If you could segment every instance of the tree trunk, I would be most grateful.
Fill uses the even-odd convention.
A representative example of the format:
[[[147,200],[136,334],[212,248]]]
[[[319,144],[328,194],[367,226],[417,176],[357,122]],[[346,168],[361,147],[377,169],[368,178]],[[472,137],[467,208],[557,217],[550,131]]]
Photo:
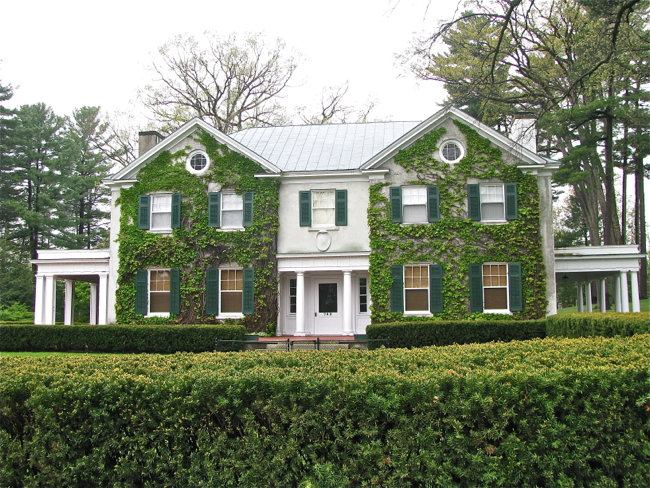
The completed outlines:
[[[647,243],[646,226],[645,203],[644,178],[644,168],[642,158],[635,158],[635,214],[635,239],[636,243],[639,247],[642,254],[647,254]],[[639,276],[640,281],[639,286],[640,297],[644,299],[648,297],[648,260],[646,258],[641,260],[641,264]]]

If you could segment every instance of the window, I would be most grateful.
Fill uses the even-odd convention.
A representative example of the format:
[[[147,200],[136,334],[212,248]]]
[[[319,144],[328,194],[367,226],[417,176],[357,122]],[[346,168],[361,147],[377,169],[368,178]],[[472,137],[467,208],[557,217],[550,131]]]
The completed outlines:
[[[438,222],[440,218],[439,201],[439,191],[437,186],[406,186],[404,187],[390,187],[389,194],[390,194],[391,216],[391,222],[411,224],[433,222]]]
[[[391,293],[391,312],[404,312],[414,314],[443,312],[443,265],[433,264],[431,265],[410,265],[402,266],[396,265],[391,267],[392,282]]]
[[[290,307],[289,314],[295,314],[297,309],[297,279],[289,279],[289,309]]]
[[[206,273],[206,314],[227,317],[239,317],[243,314],[252,314],[254,310],[254,270],[250,268],[239,269],[235,268],[207,268]]]
[[[174,228],[179,228],[181,220],[181,195],[177,193],[159,193],[148,195],[139,195],[139,204],[138,227],[140,229],[155,231],[168,231]]]
[[[441,160],[442,158],[445,162],[452,163],[459,161],[464,156],[463,147],[461,144],[455,141],[449,141],[444,143],[440,152]]]
[[[474,221],[491,222],[502,222],[508,220],[516,220],[518,215],[517,196],[517,189],[516,184],[512,183],[503,184],[499,183],[491,184],[474,184],[468,185],[468,210],[469,218]]]
[[[136,275],[136,313],[149,316],[167,316],[170,314],[178,314],[180,311],[180,271],[177,269],[151,269],[138,271]]]
[[[509,311],[523,311],[522,282],[521,263],[484,263],[470,265],[470,290],[471,312],[503,313]]]
[[[347,226],[347,190],[313,190],[299,192],[299,220],[300,226],[312,227],[322,227],[343,226]]]
[[[367,278],[359,278],[359,313],[368,313],[368,295],[367,282]]]
[[[208,215],[209,225],[213,227],[220,227],[224,229],[240,229],[252,225],[253,213],[253,202],[254,196],[253,192],[246,192],[242,195],[233,193],[223,192],[213,192],[208,194]]]
[[[199,151],[195,151],[190,154],[186,162],[186,169],[191,173],[195,174],[200,175],[204,174],[207,170],[209,166],[210,161],[206,153]]]

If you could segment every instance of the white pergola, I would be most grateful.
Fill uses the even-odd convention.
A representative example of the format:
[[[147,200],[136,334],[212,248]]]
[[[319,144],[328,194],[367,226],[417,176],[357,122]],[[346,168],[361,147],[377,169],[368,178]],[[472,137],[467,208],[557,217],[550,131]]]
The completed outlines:
[[[557,283],[571,281],[577,284],[579,312],[592,312],[591,293],[593,281],[598,281],[600,285],[598,292],[599,307],[601,312],[606,312],[606,278],[614,279],[615,312],[630,312],[628,297],[631,291],[632,305],[632,312],[640,312],[639,285],[638,280],[641,260],[646,258],[646,254],[641,254],[636,245],[609,245],[607,246],[592,246],[561,248],[555,248],[555,270]],[[630,282],[631,290],[628,288],[628,278]],[[585,308],[585,295],[587,299]]]
[[[56,297],[56,279],[65,279],[65,302],[64,325],[73,325],[74,309],[74,291],[75,281],[90,282],[90,324],[97,325],[104,325],[108,323],[108,294],[109,252],[107,248],[97,250],[44,250],[38,251],[38,258],[30,262],[37,265],[34,323],[38,325],[53,325],[55,321]]]

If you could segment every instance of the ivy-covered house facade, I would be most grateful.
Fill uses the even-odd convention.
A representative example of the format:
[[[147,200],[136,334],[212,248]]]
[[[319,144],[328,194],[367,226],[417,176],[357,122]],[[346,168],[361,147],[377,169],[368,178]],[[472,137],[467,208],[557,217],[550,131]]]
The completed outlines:
[[[104,287],[98,292],[106,306],[103,323],[156,322],[202,323],[238,321],[252,330],[273,330],[279,335],[349,335],[363,333],[369,323],[426,317],[443,319],[463,318],[473,314],[508,314],[520,318],[538,318],[556,311],[550,178],[557,165],[457,110],[448,107],[423,122],[396,122],[252,128],[227,136],[197,118],[143,152],[139,158],[104,182],[112,189],[111,242]]]

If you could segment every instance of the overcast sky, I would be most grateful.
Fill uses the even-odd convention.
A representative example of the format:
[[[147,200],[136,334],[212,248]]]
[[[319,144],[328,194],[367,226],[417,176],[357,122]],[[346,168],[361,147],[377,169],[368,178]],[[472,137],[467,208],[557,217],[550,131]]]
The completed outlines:
[[[323,86],[338,85],[348,80],[350,85],[347,104],[362,103],[370,98],[379,102],[369,118],[387,120],[422,120],[437,111],[446,96],[440,84],[429,81],[419,82],[395,61],[395,55],[404,52],[416,33],[432,30],[440,19],[453,15],[457,0],[422,0],[330,0],[326,2],[307,2],[303,0],[183,1],[114,0],[109,2],[69,0],[24,0],[4,3],[2,9],[3,20],[0,32],[0,80],[16,87],[10,106],[43,102],[51,106],[58,115],[69,115],[74,108],[99,105],[108,113],[137,107],[137,90],[149,82],[151,74],[145,68],[158,48],[174,35],[187,33],[199,36],[206,30],[214,30],[222,34],[263,31],[270,38],[279,37],[304,56],[293,83],[298,86],[287,91],[283,103],[289,106],[307,105],[317,108]]]

